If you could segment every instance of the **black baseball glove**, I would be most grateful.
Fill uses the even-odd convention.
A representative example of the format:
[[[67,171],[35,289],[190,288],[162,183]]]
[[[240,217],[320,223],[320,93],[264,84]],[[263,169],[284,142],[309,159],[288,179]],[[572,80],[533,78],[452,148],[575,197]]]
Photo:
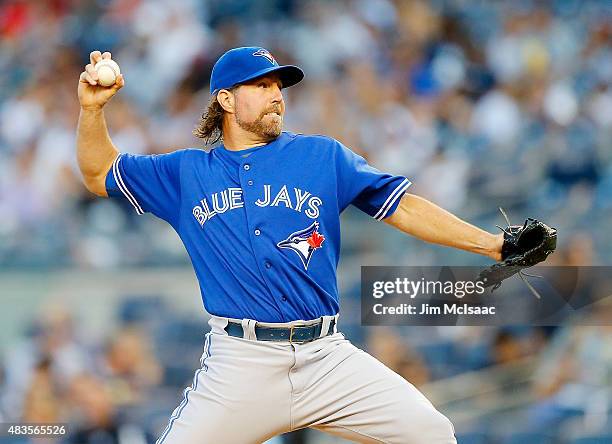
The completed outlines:
[[[540,297],[523,275],[531,276],[521,271],[544,261],[556,248],[557,230],[535,219],[528,218],[523,225],[511,225],[504,211],[499,208],[509,225],[505,228],[498,226],[504,233],[504,241],[502,249],[502,261],[482,271],[477,279],[484,282],[485,287],[493,286],[493,290],[498,288],[504,280],[518,273],[535,295]]]

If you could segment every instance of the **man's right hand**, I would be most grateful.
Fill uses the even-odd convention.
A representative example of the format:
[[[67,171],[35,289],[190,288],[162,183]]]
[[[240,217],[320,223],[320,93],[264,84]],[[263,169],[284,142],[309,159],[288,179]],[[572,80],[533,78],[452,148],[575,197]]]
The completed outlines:
[[[118,75],[114,85],[107,87],[102,86],[97,83],[98,77],[94,67],[96,63],[103,59],[111,59],[111,52],[102,53],[99,51],[94,51],[90,53],[90,63],[85,66],[85,70],[81,73],[78,88],[78,97],[82,109],[101,109],[116,93],[119,89],[123,87],[125,83],[122,75]]]

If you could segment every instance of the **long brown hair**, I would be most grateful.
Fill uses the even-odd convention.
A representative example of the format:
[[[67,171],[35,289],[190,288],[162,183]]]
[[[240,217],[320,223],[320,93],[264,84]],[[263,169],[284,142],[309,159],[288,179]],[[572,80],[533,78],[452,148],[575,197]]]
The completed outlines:
[[[201,115],[200,120],[193,131],[193,135],[204,140],[205,144],[209,146],[223,140],[223,130],[222,125],[225,112],[217,99],[217,93],[210,100],[206,111]],[[234,86],[226,89],[228,91],[233,92],[238,86]]]
[[[217,100],[217,94],[210,99],[210,100],[206,110],[201,116],[199,121],[193,132],[194,136],[203,139],[206,145],[212,145],[223,139],[223,127],[222,129],[223,117],[225,112]]]

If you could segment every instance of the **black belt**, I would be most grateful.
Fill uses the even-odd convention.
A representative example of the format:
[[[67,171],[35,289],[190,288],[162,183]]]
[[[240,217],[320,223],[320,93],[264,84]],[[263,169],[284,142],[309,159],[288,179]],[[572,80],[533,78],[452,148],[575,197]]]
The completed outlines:
[[[274,341],[294,343],[303,343],[310,342],[317,339],[321,336],[321,331],[323,322],[319,321],[318,323],[306,326],[296,325],[289,327],[266,327],[255,324],[255,334],[258,341]],[[231,321],[230,320],[225,328],[225,330],[229,336],[244,338],[243,324]],[[329,325],[328,330],[323,336],[333,335],[336,320],[332,319]]]

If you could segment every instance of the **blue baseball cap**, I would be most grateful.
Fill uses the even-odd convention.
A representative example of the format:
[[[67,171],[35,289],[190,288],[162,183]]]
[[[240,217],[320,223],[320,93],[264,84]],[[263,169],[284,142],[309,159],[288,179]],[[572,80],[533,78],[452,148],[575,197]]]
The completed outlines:
[[[304,73],[299,67],[292,65],[279,65],[272,55],[265,48],[259,47],[240,47],[229,50],[218,59],[213,68],[210,81],[210,92],[212,96],[222,89],[227,89],[237,85],[273,72],[278,73],[283,88],[295,85],[303,79]]]

